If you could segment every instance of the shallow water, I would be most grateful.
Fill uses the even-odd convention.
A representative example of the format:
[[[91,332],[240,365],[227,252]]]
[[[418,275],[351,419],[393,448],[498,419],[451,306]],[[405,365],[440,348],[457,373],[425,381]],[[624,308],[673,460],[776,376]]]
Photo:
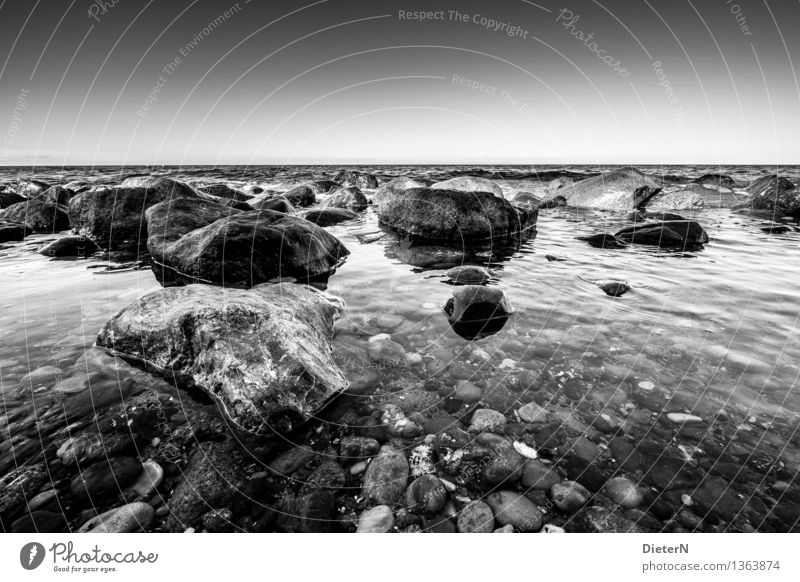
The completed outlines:
[[[727,438],[755,453],[771,456],[796,469],[800,467],[798,366],[800,347],[797,336],[800,294],[794,267],[800,259],[800,230],[775,235],[761,230],[770,223],[722,209],[693,212],[712,240],[702,249],[677,253],[639,245],[617,250],[593,248],[576,237],[615,230],[632,224],[625,214],[559,208],[540,211],[536,235],[515,249],[483,249],[465,256],[460,249],[427,248],[382,230],[372,207],[358,219],[329,229],[352,253],[327,283],[327,291],[344,299],[347,305],[334,341],[337,361],[352,383],[371,382],[387,391],[403,393],[410,377],[394,368],[376,365],[365,355],[369,336],[388,331],[401,340],[408,353],[419,354],[414,380],[426,380],[438,373],[437,362],[449,367],[454,380],[468,380],[483,389],[485,402],[496,389],[500,409],[504,393],[499,387],[519,384],[522,372],[533,374],[536,386],[516,401],[531,401],[534,392],[547,395],[546,405],[559,414],[564,425],[586,432],[601,411],[625,422],[626,433],[667,446],[695,444],[659,434],[653,416],[632,414],[626,402],[645,402],[650,413],[685,412],[710,420],[721,411],[734,420]],[[83,260],[53,260],[35,253],[36,249],[56,236],[35,235],[19,243],[0,245],[0,274],[4,290],[0,306],[0,387],[6,408],[2,428],[29,405],[22,377],[46,365],[73,371],[108,318],[138,296],[159,287],[143,256],[120,262],[99,254]],[[453,332],[442,309],[453,290],[443,273],[459,264],[483,264],[496,273],[490,284],[504,290],[515,311],[502,331],[480,340],[467,341]],[[254,182],[277,188],[322,173],[319,168],[291,168],[279,170],[200,169],[171,171],[172,176],[240,184]],[[672,168],[663,173],[691,176],[713,171],[732,173],[741,184],[775,169]],[[498,180],[505,191],[541,189],[541,183],[531,177],[530,169],[490,169],[522,178]],[[447,398],[425,398],[409,393],[408,398],[419,398],[418,411],[428,417],[449,412]],[[585,388],[577,407],[558,391],[569,378],[579,379]],[[608,297],[597,285],[607,281],[626,281],[632,290],[620,297]],[[452,176],[453,168],[418,169],[413,175]],[[56,173],[67,179],[85,179],[92,174],[85,168]],[[399,326],[380,326],[377,316],[399,314]],[[399,168],[389,167],[375,170],[378,176],[397,176]],[[590,175],[601,168],[571,168],[571,172]],[[110,169],[96,175],[114,176]]]

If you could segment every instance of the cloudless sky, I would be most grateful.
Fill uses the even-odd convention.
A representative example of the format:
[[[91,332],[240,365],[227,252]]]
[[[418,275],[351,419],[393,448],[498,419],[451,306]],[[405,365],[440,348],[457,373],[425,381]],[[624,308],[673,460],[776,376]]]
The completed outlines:
[[[504,163],[540,164],[581,163],[800,163],[800,86],[795,66],[800,65],[800,3],[754,0],[572,0],[531,2],[524,0],[465,1],[221,0],[105,0],[0,0],[0,164],[72,165],[95,164]],[[406,15],[415,11],[437,11],[436,18],[420,21]]]

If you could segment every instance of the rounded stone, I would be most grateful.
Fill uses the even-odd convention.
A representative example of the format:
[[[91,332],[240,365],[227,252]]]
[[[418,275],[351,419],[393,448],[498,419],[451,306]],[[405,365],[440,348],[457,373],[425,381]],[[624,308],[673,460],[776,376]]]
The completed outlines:
[[[551,489],[551,496],[558,509],[565,513],[571,513],[583,506],[588,501],[591,496],[590,492],[582,485],[573,481],[566,481],[554,485]]]
[[[108,511],[93,518],[82,525],[77,532],[82,533],[128,533],[146,529],[152,522],[155,516],[155,511],[150,504],[140,502],[134,502]]]
[[[472,403],[480,401],[482,397],[482,392],[480,388],[468,381],[460,381],[456,387],[455,396],[458,400],[467,403]]]
[[[457,521],[457,528],[460,533],[492,533],[494,526],[494,514],[490,506],[480,500],[476,500],[465,506],[459,513]]]
[[[643,494],[635,484],[625,477],[615,477],[606,482],[602,490],[610,498],[616,503],[622,507],[628,509],[634,508],[641,504],[643,500]]]
[[[356,533],[385,533],[391,531],[395,522],[394,514],[391,508],[387,505],[378,505],[362,513],[359,518]]]
[[[406,490],[405,499],[406,507],[411,511],[418,513],[436,514],[440,512],[444,507],[447,501],[447,492],[443,484],[435,475],[427,474],[420,476],[413,481]]]
[[[539,531],[543,524],[543,515],[536,505],[524,496],[512,491],[500,491],[490,494],[487,498],[487,502],[493,511],[496,521],[502,526],[511,526],[520,531]]]
[[[537,490],[549,490],[561,481],[560,477],[552,468],[537,460],[529,460],[524,467],[521,480],[523,485],[527,488]]]

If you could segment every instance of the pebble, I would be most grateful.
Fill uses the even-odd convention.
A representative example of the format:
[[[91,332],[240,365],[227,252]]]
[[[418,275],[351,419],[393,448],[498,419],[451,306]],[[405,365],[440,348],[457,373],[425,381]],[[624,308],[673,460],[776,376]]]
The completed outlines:
[[[390,367],[402,367],[406,362],[406,353],[404,348],[396,342],[387,338],[376,339],[373,336],[368,343],[368,355],[370,359],[380,364]]]
[[[548,523],[543,526],[542,531],[544,533],[566,533],[563,528],[550,523]]]
[[[506,422],[505,416],[496,410],[488,409],[479,409],[474,412],[469,427],[469,431],[474,433],[489,432],[501,432],[505,426]]]
[[[527,488],[535,490],[549,490],[561,481],[560,477],[552,468],[537,460],[530,460],[524,466],[521,480],[522,484]]]
[[[356,533],[385,533],[391,531],[394,525],[395,519],[392,509],[387,505],[378,505],[362,513],[359,518]]]
[[[429,444],[423,444],[417,446],[411,450],[408,460],[410,469],[410,473],[412,478],[418,477],[425,474],[431,474],[435,473],[435,453],[433,447]]]
[[[697,416],[685,413],[671,412],[666,415],[668,420],[676,424],[697,423],[703,422],[702,418]]]
[[[369,458],[377,454],[380,448],[380,443],[373,438],[356,436],[346,436],[341,439],[340,446],[340,455],[344,460],[361,459]]]
[[[524,496],[515,492],[506,490],[492,493],[487,497],[487,502],[493,511],[496,521],[502,526],[510,526],[520,531],[539,531],[543,524],[543,515],[536,505]]]
[[[480,388],[468,381],[460,381],[456,387],[455,393],[455,397],[465,403],[472,403],[480,401],[482,397],[482,392]]]
[[[412,438],[423,434],[423,428],[407,418],[405,414],[399,406],[392,404],[387,404],[382,407],[381,420],[381,425],[386,425],[390,435],[403,438]]]
[[[514,532],[514,528],[513,526],[509,524],[501,527],[494,530],[493,533],[512,533]]]
[[[556,505],[559,510],[565,513],[571,513],[583,506],[589,499],[591,495],[587,489],[582,485],[573,481],[566,481],[554,485],[551,489],[551,496]]]
[[[154,493],[163,480],[164,472],[160,465],[156,462],[152,460],[148,460],[142,464],[143,472],[139,477],[128,489],[135,491],[141,498],[147,498]]]
[[[366,471],[368,465],[368,461],[360,461],[351,466],[349,471],[351,475],[359,475]]]
[[[417,478],[411,483],[406,491],[405,498],[406,507],[411,511],[417,513],[435,514],[440,512],[445,507],[447,500],[447,492],[441,481],[434,475],[426,474]]]
[[[547,410],[535,402],[531,402],[524,405],[517,410],[517,414],[522,422],[530,423],[545,422],[547,417]]]
[[[524,457],[528,459],[537,459],[538,455],[537,451],[533,448],[519,441],[515,441],[513,444],[513,448],[515,449],[517,453]]]
[[[477,500],[468,504],[459,512],[457,520],[457,528],[460,533],[492,533],[494,526],[494,514],[490,506],[481,500]]]
[[[399,500],[406,488],[406,484],[409,476],[409,466],[405,456],[402,452],[389,445],[384,445],[378,454],[368,466],[364,475],[362,487],[362,493],[367,500],[380,504],[392,504]]]
[[[29,511],[35,511],[41,509],[56,500],[58,495],[57,491],[54,488],[49,490],[40,492],[28,501],[27,506]]]
[[[616,503],[626,509],[631,509],[636,507],[642,503],[644,499],[642,493],[636,485],[628,479],[624,477],[615,477],[606,482],[603,488],[603,492]]]
[[[390,314],[382,314],[376,318],[375,323],[378,327],[384,330],[392,331],[399,327],[403,324],[404,320],[401,316],[394,314],[388,313]]]
[[[78,529],[78,533],[129,533],[146,529],[154,521],[155,511],[149,504],[141,502],[136,502],[112,509],[89,520]]]
[[[522,474],[525,461],[514,449],[506,444],[505,446],[498,447],[494,455],[491,457],[484,470],[484,477],[491,485],[499,485],[505,483],[512,483],[519,480]]]
[[[638,384],[638,386],[643,390],[650,391],[654,389],[655,387],[654,383],[649,381],[643,381]]]

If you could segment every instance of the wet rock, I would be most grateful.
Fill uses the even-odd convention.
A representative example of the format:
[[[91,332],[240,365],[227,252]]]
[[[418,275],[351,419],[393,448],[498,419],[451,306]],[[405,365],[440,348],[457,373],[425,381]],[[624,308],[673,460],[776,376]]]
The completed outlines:
[[[588,461],[576,456],[571,456],[563,465],[564,469],[571,480],[575,481],[585,487],[592,492],[599,491],[605,483],[607,479],[598,468],[596,463]]]
[[[491,533],[494,528],[494,514],[491,507],[481,500],[477,500],[468,504],[459,512],[457,522],[457,528],[460,533]]]
[[[62,533],[69,531],[69,526],[66,518],[63,513],[50,511],[34,510],[30,510],[11,524],[10,532],[15,533]]]
[[[582,180],[558,190],[566,197],[568,206],[587,208],[594,208],[606,210],[632,210],[644,205],[655,194],[661,190],[661,183],[652,176],[644,174],[635,168],[628,167],[618,169],[590,178]]]
[[[155,511],[151,505],[141,502],[136,502],[112,509],[89,520],[78,529],[78,533],[129,533],[145,530],[153,523],[155,516]]]
[[[474,403],[480,401],[482,396],[482,392],[481,389],[470,382],[465,380],[458,383],[455,392],[455,398],[466,403]]]
[[[424,188],[430,186],[431,181],[424,179],[420,179],[408,177],[400,177],[391,180],[381,185],[372,195],[371,200],[374,206],[378,206],[385,200],[395,194],[415,188]]]
[[[0,243],[9,242],[20,241],[24,239],[26,235],[26,226],[21,222],[6,220],[0,215]]]
[[[285,192],[281,195],[285,198],[295,207],[307,207],[316,203],[316,196],[313,189],[306,185],[300,185]]]
[[[510,200],[515,205],[522,206],[526,206],[534,208],[540,208],[545,201],[542,197],[536,195],[530,192],[522,191],[517,191]]]
[[[78,463],[84,465],[111,456],[116,456],[125,451],[134,447],[135,442],[129,433],[109,433],[103,434],[91,432],[83,432],[64,441],[55,452],[58,457],[66,466]]]
[[[340,455],[344,461],[360,460],[372,457],[377,454],[380,448],[380,443],[375,439],[366,437],[350,436],[346,436],[341,438],[340,447]]]
[[[80,498],[100,498],[109,494],[121,492],[142,473],[142,465],[137,460],[130,457],[113,457],[106,460],[99,461],[80,471],[78,475],[71,480],[70,489],[73,495]]]
[[[340,170],[333,178],[334,181],[345,186],[356,186],[360,188],[364,188],[373,189],[378,187],[378,180],[374,175],[354,170]]]
[[[336,190],[340,188],[341,184],[332,180],[315,180],[317,181],[310,182],[306,185],[313,190],[315,194],[325,194]]]
[[[0,209],[4,209],[10,206],[21,202],[25,202],[27,198],[9,190],[5,190],[5,191],[0,188]]]
[[[100,249],[90,238],[80,235],[68,235],[51,242],[40,249],[39,253],[46,256],[57,257],[83,257],[88,256]]]
[[[368,354],[371,360],[388,367],[403,367],[406,363],[406,354],[405,349],[401,345],[386,337],[381,337],[377,338],[371,338],[368,344]]]
[[[385,533],[391,531],[394,526],[395,520],[394,514],[391,508],[386,505],[378,505],[362,513],[359,520],[356,533]]]
[[[519,480],[522,475],[526,461],[511,445],[504,443],[503,445],[496,447],[487,464],[484,470],[484,476],[487,482],[493,485],[510,484]]]
[[[424,432],[421,427],[408,418],[399,406],[392,404],[386,404],[381,407],[381,424],[385,425],[390,435],[402,438],[412,438],[420,435]]]
[[[643,501],[643,494],[635,484],[625,477],[616,477],[609,480],[602,489],[603,493],[613,500],[617,504],[626,509],[634,508],[640,505]]]
[[[698,184],[707,185],[711,185],[719,187],[731,189],[735,187],[735,182],[730,176],[723,174],[709,173],[711,174],[705,174],[695,179],[694,182]]]
[[[291,277],[302,280],[327,274],[334,270],[349,253],[340,241],[323,229],[305,220],[275,211],[260,211],[242,212],[216,204],[184,198],[160,203],[148,209],[145,214],[148,227],[148,249],[157,265],[157,272],[164,268],[187,280],[225,284],[229,286],[251,286],[278,278]]]
[[[273,211],[288,214],[294,212],[294,207],[288,199],[282,196],[276,196],[267,195],[263,196],[258,196],[249,200],[248,201],[248,206],[256,210],[265,211]]]
[[[535,490],[549,490],[561,481],[561,477],[549,466],[537,460],[529,460],[524,464],[521,480],[524,487]]]
[[[551,489],[551,496],[557,508],[564,513],[572,513],[587,503],[592,494],[582,485],[574,481],[565,481],[561,483],[553,485]]]
[[[37,200],[28,200],[10,206],[0,211],[0,219],[7,222],[24,224],[27,232],[33,232],[52,233],[68,229],[70,225],[70,220],[63,207],[49,202]]]
[[[227,508],[221,509],[213,509],[204,514],[201,518],[201,523],[204,529],[211,533],[224,533],[233,531],[234,525],[232,522],[233,515],[231,510]]]
[[[771,176],[764,176],[755,180],[747,187],[747,191],[750,195],[758,197],[774,198],[776,196],[794,189],[795,185],[792,181],[782,176],[773,175]]]
[[[674,190],[669,192],[660,192],[648,200],[646,207],[648,211],[685,210],[698,210],[703,208],[705,204],[705,199],[702,194],[695,189],[690,188]],[[712,193],[717,191],[707,189]]]
[[[334,523],[336,508],[336,500],[332,491],[314,491],[301,497],[289,499],[281,505],[280,512],[277,523],[278,527],[281,531],[292,533],[324,533],[330,531]]]
[[[502,526],[511,526],[520,531],[539,531],[543,524],[543,515],[536,505],[524,496],[512,491],[499,491],[490,494],[486,499],[494,514],[496,522]]]
[[[345,486],[347,478],[345,473],[339,464],[330,459],[326,459],[312,472],[304,486],[304,490],[308,490],[327,489],[337,491]]]
[[[59,185],[55,185],[37,195],[29,196],[29,200],[37,200],[62,206],[66,206],[74,194],[72,191]]]
[[[498,198],[504,198],[502,190],[497,184],[490,180],[483,178],[468,176],[462,176],[435,183],[429,187],[432,189],[465,192],[487,192]]]
[[[547,523],[542,528],[542,533],[566,533],[562,527],[557,526],[553,524]]]
[[[246,202],[251,198],[250,196],[225,184],[217,183],[197,187],[197,190],[216,197],[241,202]]]
[[[341,308],[340,301],[299,284],[258,285],[251,290],[225,289],[204,285],[166,288],[143,296],[115,315],[100,332],[96,342],[98,346],[148,364],[154,370],[199,387],[215,399],[232,422],[242,430],[261,435],[287,432],[296,422],[312,418],[334,395],[347,388],[347,382],[332,359],[330,341],[333,334],[333,323]]]
[[[597,506],[593,506],[588,508],[579,515],[579,520],[586,532],[597,533],[641,533],[644,531],[637,526],[634,522],[626,518],[617,511],[613,511],[603,507]]]
[[[502,433],[506,423],[506,419],[504,415],[496,410],[486,409],[478,409],[473,413],[468,431],[472,433],[493,432]]]
[[[501,198],[486,192],[462,192],[450,190],[417,188],[394,193],[388,193],[382,200],[378,208],[379,218],[388,226],[401,233],[435,240],[454,241],[473,241],[528,236],[535,225],[539,211],[515,206]]]
[[[701,245],[709,242],[708,234],[697,222],[689,220],[683,221],[666,221],[658,223],[645,223],[623,229],[616,233],[616,237],[630,243],[652,245],[663,247],[681,247]]]
[[[746,497],[741,495],[733,488],[728,480],[718,477],[706,477],[692,495],[693,504],[692,510],[701,517],[711,514],[729,522],[742,512],[748,501]]]
[[[156,462],[152,460],[147,460],[142,465],[143,471],[137,480],[131,485],[127,487],[141,497],[147,499],[154,493],[163,480],[164,474],[163,468]]]
[[[50,365],[46,365],[38,368],[23,376],[20,382],[23,385],[29,385],[33,387],[44,386],[50,386],[60,378],[63,373],[62,369],[56,366]]]
[[[333,226],[342,222],[358,218],[358,214],[354,211],[343,208],[313,208],[299,213],[298,216],[321,227]]]
[[[547,421],[547,410],[535,402],[531,402],[524,405],[517,410],[517,414],[522,422],[531,424],[536,423],[542,423]]]
[[[283,453],[270,463],[269,468],[272,473],[277,476],[287,478],[289,477],[316,457],[317,453],[311,448],[304,446],[294,446]]]
[[[464,285],[483,285],[491,279],[492,274],[487,268],[472,266],[459,266],[448,271],[444,274],[452,283]]]
[[[692,465],[679,458],[658,454],[653,458],[647,458],[643,459],[644,471],[644,481],[657,488],[666,490],[693,486],[698,484],[702,479],[702,474]]]
[[[33,498],[48,478],[43,465],[35,464],[12,469],[0,477],[0,529],[7,531],[10,526],[11,520],[24,509],[27,500]]]
[[[381,449],[379,453],[370,463],[364,476],[362,487],[362,493],[367,500],[375,503],[391,505],[399,500],[405,490],[409,475],[409,466],[405,456],[402,452],[386,444]]]
[[[368,205],[368,201],[366,197],[358,187],[348,187],[337,191],[320,204],[320,208],[339,208],[349,210],[355,212],[360,212],[366,209]]]
[[[495,333],[500,330],[514,311],[502,290],[494,287],[476,286],[469,285],[455,288],[452,297],[444,307],[452,327],[457,334],[466,339],[477,339]]]
[[[675,424],[687,424],[702,423],[703,419],[702,418],[692,414],[676,412],[671,412],[666,415],[668,420]]]
[[[212,507],[224,507],[232,501],[245,482],[241,456],[223,443],[203,442],[191,457],[181,480],[173,492],[169,500],[170,515],[167,521],[168,531],[179,532],[199,524],[201,517]]]
[[[436,434],[447,431],[450,429],[463,427],[460,420],[451,416],[442,416],[440,417],[436,417],[428,421],[423,427],[425,434]]]
[[[578,458],[590,463],[597,459],[601,453],[601,451],[597,445],[585,437],[581,437],[574,442],[570,448],[571,453]]]
[[[411,512],[433,514],[440,512],[444,507],[447,501],[447,493],[445,488],[441,481],[434,475],[427,474],[417,477],[408,487],[405,494],[405,505]]]
[[[51,489],[40,492],[27,502],[27,509],[30,511],[35,511],[49,508],[54,510],[57,506],[58,496],[58,491],[55,489]]]
[[[456,527],[448,515],[434,515],[436,516],[427,517],[423,520],[422,531],[426,533],[440,533],[449,534],[456,533]]]
[[[627,283],[621,282],[607,282],[599,285],[600,289],[604,291],[608,295],[612,297],[620,297],[632,289]]]
[[[613,249],[627,248],[628,243],[614,235],[605,233],[602,234],[599,234],[577,237],[577,239],[587,242],[591,246],[596,248]]]
[[[31,180],[20,180],[17,187],[16,193],[20,196],[27,198],[34,198],[43,193],[50,188],[50,184],[41,180],[33,179]]]

